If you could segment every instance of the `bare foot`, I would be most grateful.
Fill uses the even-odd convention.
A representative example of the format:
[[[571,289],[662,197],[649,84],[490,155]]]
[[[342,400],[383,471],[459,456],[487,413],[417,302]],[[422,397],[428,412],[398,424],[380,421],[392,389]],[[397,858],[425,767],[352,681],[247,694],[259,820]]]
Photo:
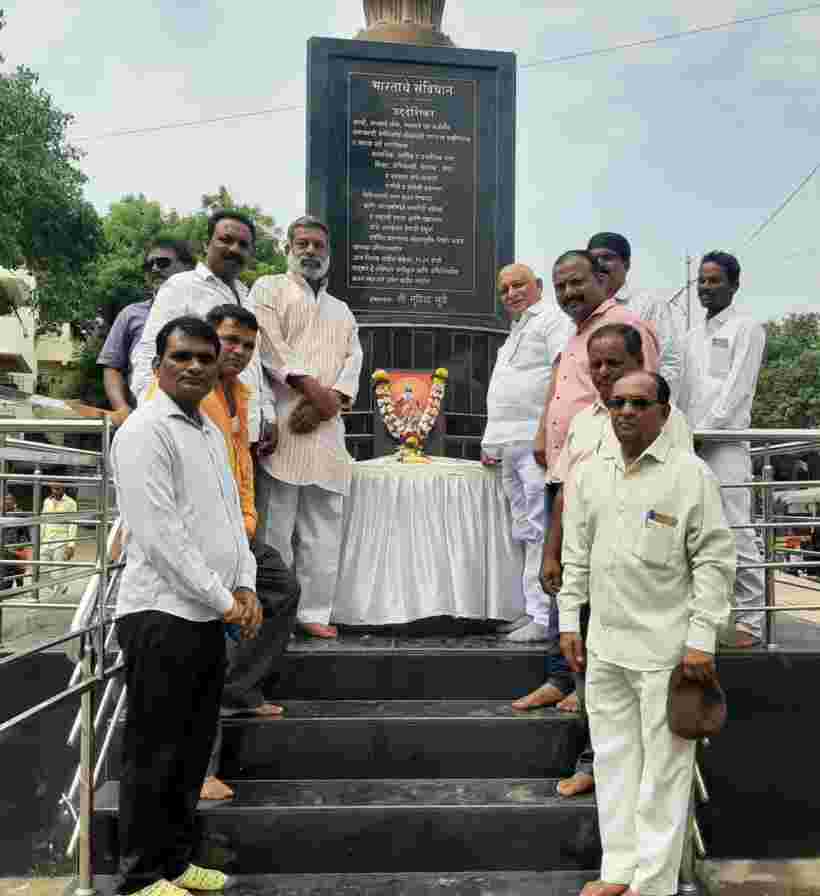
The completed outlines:
[[[565,696],[563,692],[555,686],[549,683],[545,683],[534,691],[512,702],[512,707],[517,710],[527,710],[547,706],[551,706],[555,704]]]
[[[284,707],[273,703],[265,702],[253,709],[254,716],[263,717],[278,717],[284,714]]]
[[[594,777],[586,773],[576,772],[573,776],[559,781],[556,787],[557,793],[563,797],[570,797],[590,792],[594,790]]]
[[[587,883],[581,892],[581,896],[622,896],[629,889],[627,885],[611,884],[601,880]]]
[[[231,799],[234,795],[234,791],[222,781],[215,776],[208,776],[204,781],[201,788],[200,795],[200,800],[213,800],[211,801]]]
[[[338,638],[338,630],[335,626],[318,623],[299,623],[300,627],[307,636],[328,639]]]
[[[558,703],[556,707],[559,710],[565,712],[571,712],[575,713],[579,712],[580,706],[579,700],[576,692],[573,692]]]

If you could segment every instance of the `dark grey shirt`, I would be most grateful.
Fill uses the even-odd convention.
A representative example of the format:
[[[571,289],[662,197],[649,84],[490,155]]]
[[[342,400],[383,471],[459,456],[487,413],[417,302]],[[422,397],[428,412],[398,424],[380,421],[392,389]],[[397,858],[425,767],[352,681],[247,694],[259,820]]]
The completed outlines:
[[[122,309],[117,316],[105,341],[97,360],[98,365],[112,368],[125,372],[130,383],[132,368],[130,361],[131,353],[140,340],[153,300],[147,300],[131,304]]]

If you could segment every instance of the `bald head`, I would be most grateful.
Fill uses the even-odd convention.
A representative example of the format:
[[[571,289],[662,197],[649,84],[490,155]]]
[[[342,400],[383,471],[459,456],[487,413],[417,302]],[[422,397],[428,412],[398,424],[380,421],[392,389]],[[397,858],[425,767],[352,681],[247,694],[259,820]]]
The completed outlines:
[[[515,263],[506,266],[500,270],[497,279],[499,296],[508,314],[512,317],[516,317],[523,313],[526,309],[540,300],[542,296],[542,282],[528,265]]]

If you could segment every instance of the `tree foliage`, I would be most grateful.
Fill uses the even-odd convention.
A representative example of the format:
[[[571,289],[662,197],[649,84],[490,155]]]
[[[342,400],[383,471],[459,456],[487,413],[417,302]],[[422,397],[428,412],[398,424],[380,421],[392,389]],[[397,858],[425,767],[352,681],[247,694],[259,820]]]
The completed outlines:
[[[25,267],[36,276],[38,285],[33,300],[41,327],[82,317],[88,313],[88,279],[93,261],[102,249],[103,235],[99,219],[94,209],[83,197],[84,174],[77,165],[82,153],[66,139],[66,129],[72,119],[55,105],[50,94],[39,86],[37,73],[19,66],[13,74],[0,74],[0,251],[0,265],[11,268]],[[5,24],[0,13],[0,28]]]
[[[781,320],[767,323],[767,342],[766,353],[759,378],[752,414],[752,426],[761,428],[816,427],[820,424],[820,313],[790,314]]]

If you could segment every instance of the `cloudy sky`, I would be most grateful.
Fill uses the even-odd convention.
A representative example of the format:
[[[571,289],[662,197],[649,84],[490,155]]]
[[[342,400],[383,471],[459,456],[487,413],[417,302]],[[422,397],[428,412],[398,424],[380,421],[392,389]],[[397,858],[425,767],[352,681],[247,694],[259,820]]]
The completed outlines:
[[[819,108],[820,8],[646,47],[544,65],[533,62],[799,6],[801,0],[625,0],[621,3],[546,4],[541,0],[449,0],[443,28],[462,47],[515,51],[519,65],[517,112],[516,255],[544,272],[561,250],[583,244],[590,233],[603,229],[622,231],[633,242],[633,284],[671,294],[684,282],[684,256],[722,247],[738,253],[744,270],[741,303],[762,320],[808,306],[820,311],[818,232],[820,228],[820,173],[757,239],[748,238],[820,160]],[[0,35],[7,68],[22,63],[36,70],[61,107],[76,116],[72,137],[86,150],[87,196],[101,212],[125,193],[142,193],[182,212],[197,208],[201,194],[223,184],[242,201],[260,204],[282,224],[304,211],[306,40],[311,36],[350,37],[362,25],[362,4],[356,0],[314,0],[306,5],[278,0],[131,0],[4,0],[8,26]],[[221,123],[163,130],[140,136],[103,136],[124,130],[279,108],[283,110]]]

